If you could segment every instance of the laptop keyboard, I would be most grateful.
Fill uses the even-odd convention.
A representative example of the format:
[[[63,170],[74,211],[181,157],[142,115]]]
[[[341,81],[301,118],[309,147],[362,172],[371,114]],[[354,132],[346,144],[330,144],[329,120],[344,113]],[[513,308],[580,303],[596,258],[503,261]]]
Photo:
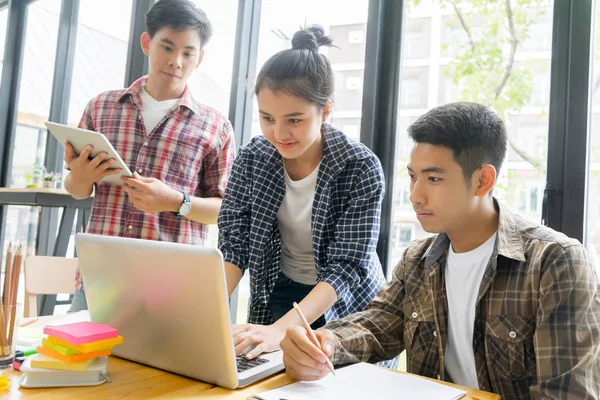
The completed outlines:
[[[251,369],[265,363],[269,361],[268,359],[257,357],[251,360],[246,359],[245,354],[242,354],[237,357],[237,364],[238,372],[243,372]]]

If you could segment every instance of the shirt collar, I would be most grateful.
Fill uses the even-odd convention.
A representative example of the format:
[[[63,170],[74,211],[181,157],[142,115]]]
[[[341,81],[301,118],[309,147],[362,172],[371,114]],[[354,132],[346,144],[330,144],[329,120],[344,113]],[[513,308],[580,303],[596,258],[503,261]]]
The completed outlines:
[[[147,81],[148,76],[143,76],[138,79],[130,86],[126,89],[120,97],[118,101],[121,103],[130,98],[134,104],[136,104],[139,108],[142,105],[141,94],[143,87]],[[189,85],[186,85],[183,93],[177,104],[179,106],[183,106],[189,109],[194,113],[199,114],[199,111],[193,99]]]
[[[514,214],[505,206],[495,198],[493,198],[495,208],[499,215],[499,222],[496,241],[493,254],[503,256],[507,258],[522,262],[526,261],[520,228]],[[429,268],[446,253],[450,244],[450,240],[446,233],[439,233],[431,246],[424,256],[425,260],[425,268]]]

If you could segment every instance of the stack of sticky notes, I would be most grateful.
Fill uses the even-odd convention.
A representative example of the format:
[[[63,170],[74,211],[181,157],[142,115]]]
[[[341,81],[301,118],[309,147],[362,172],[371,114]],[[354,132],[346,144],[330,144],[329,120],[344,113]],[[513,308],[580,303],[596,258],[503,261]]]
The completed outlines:
[[[44,331],[45,336],[42,340],[42,345],[37,347],[37,354],[31,357],[26,367],[31,382],[35,376],[37,381],[41,383],[42,377],[44,382],[50,382],[59,376],[50,372],[63,371],[62,377],[67,378],[66,371],[74,373],[68,375],[70,382],[78,382],[78,377],[91,376],[97,376],[92,371],[99,371],[106,368],[107,356],[111,354],[112,348],[123,342],[123,337],[118,335],[118,330],[106,325],[92,322],[78,322],[59,326],[45,326]]]
[[[49,336],[42,339],[42,345],[37,347],[38,354],[47,357],[37,357],[31,361],[31,367],[54,369],[84,371],[90,364],[94,358],[110,355],[113,347],[121,343],[123,339],[114,328],[106,325],[92,322],[81,322],[57,326],[46,326],[43,333]]]

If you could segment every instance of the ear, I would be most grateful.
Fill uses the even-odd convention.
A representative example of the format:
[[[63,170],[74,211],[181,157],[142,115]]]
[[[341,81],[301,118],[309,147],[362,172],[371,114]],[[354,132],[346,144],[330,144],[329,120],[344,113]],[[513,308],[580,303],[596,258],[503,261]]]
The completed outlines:
[[[149,54],[149,50],[151,38],[148,32],[145,32],[141,35],[140,40],[141,47],[145,55],[147,55]]]
[[[489,164],[486,164],[474,172],[472,179],[472,185],[475,189],[475,195],[479,197],[483,197],[487,196],[494,187],[496,182],[497,174],[495,167]]]
[[[202,62],[205,54],[205,50],[204,49],[200,52],[199,57],[197,63],[195,67],[196,68],[198,68]]]
[[[322,109],[322,122],[325,122],[331,113],[332,107],[332,102],[333,101],[329,100],[327,105]]]

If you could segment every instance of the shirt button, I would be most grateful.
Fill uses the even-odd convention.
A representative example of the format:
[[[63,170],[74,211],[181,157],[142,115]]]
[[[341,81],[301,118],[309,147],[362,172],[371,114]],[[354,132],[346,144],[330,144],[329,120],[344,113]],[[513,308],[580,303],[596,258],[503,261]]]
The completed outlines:
[[[147,141],[143,143],[144,146],[148,146],[149,143]]]
[[[128,227],[128,230],[132,230],[133,228],[132,224],[131,226],[130,224]]]
[[[434,337],[437,337],[437,331],[434,331],[433,334]]]
[[[412,317],[413,319],[418,317],[418,313],[417,312],[413,312],[412,315]]]
[[[514,339],[515,337],[516,339],[517,335],[515,331],[510,331],[509,333],[509,337]]]
[[[142,167],[141,169],[140,167],[138,170],[138,173],[142,173],[143,171]]]

